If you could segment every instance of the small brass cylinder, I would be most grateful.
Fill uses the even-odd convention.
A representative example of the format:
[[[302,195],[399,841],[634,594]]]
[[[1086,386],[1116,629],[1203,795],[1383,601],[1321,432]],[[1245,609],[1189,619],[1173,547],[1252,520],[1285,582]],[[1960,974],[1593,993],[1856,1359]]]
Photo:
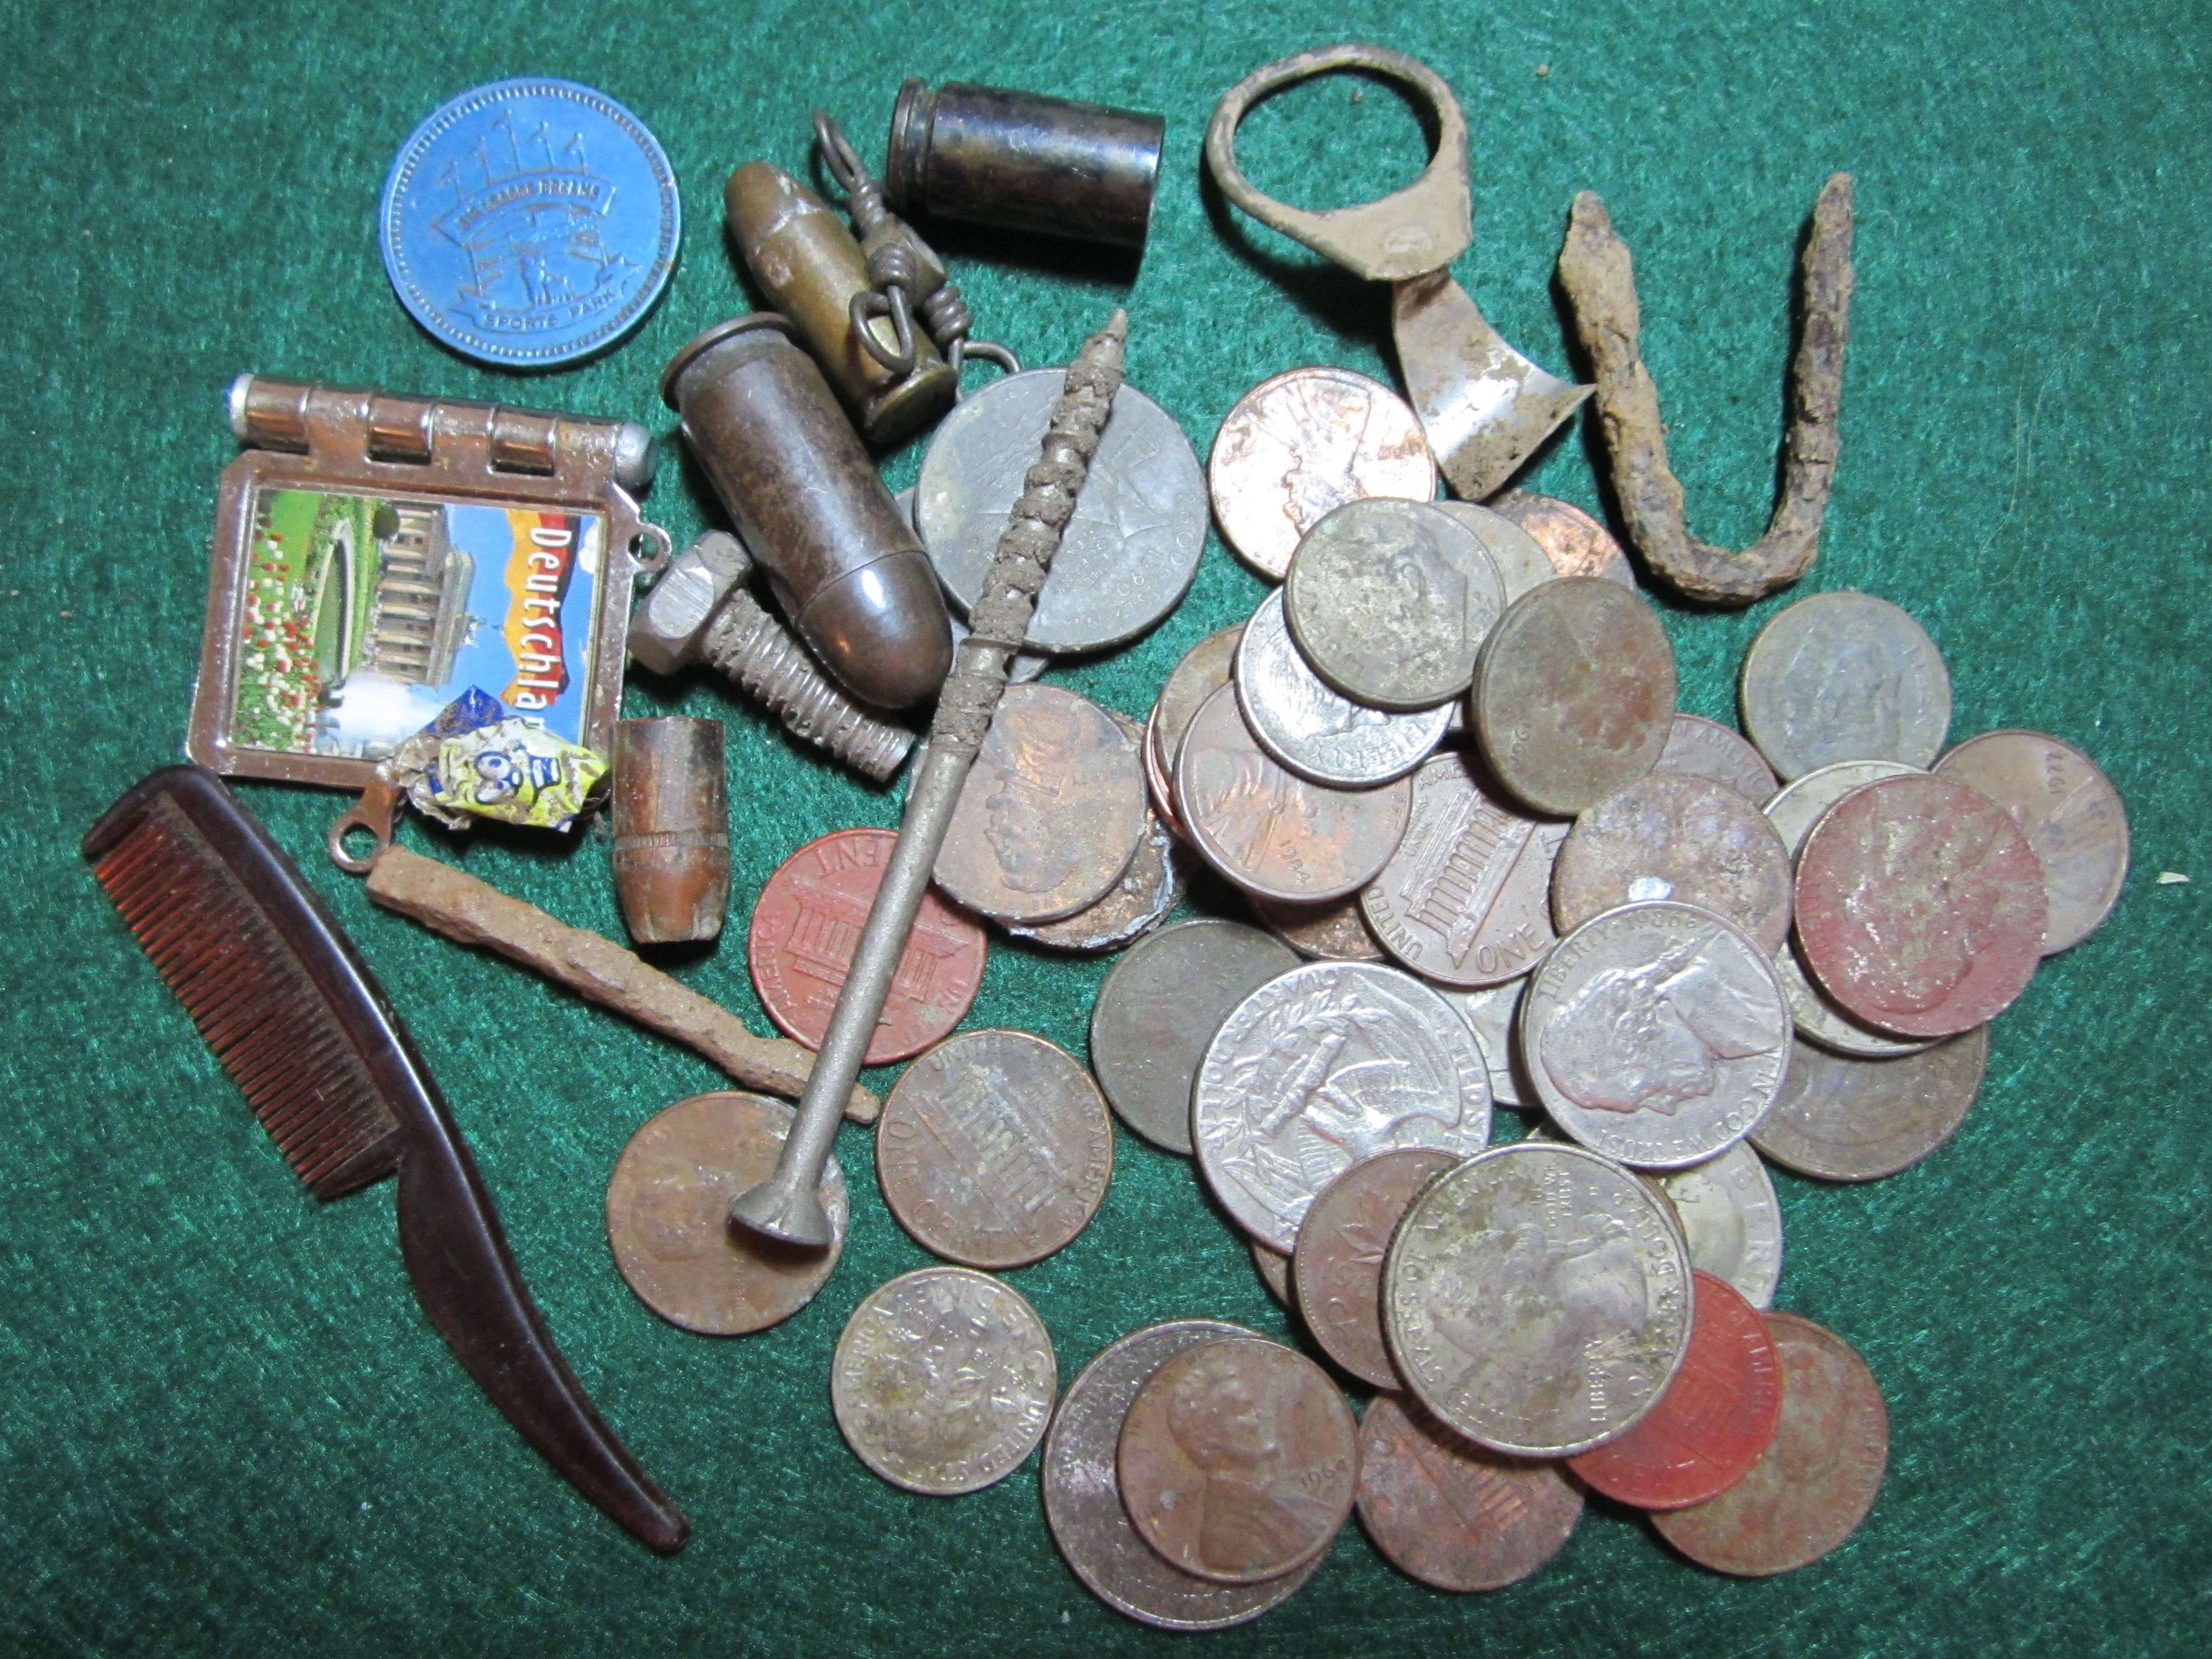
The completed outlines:
[[[918,77],[904,82],[895,108],[887,148],[884,188],[893,211],[1012,228],[1141,248],[1147,236],[1166,125],[1163,117],[1024,93],[954,82],[933,91]]]
[[[619,901],[629,932],[640,944],[713,940],[723,927],[732,868],[727,824],[725,731],[721,722],[709,719],[665,717],[622,720],[617,725],[614,762],[612,864]]]
[[[907,708],[935,696],[951,665],[952,646],[949,621],[933,568],[814,362],[791,343],[792,324],[774,313],[752,313],[710,328],[679,349],[662,377],[663,398],[682,415],[684,435],[793,625],[826,667],[862,701],[886,708]]]

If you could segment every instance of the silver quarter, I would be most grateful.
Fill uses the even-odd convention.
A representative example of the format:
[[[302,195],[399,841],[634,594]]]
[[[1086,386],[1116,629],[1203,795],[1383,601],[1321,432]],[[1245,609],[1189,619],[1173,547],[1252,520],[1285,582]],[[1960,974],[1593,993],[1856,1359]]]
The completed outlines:
[[[1718,722],[1677,711],[1654,772],[1703,776],[1729,788],[1755,806],[1765,807],[1777,792],[1778,781],[1766,761],[1746,738]]]
[[[1990,1042],[1987,1027],[1943,1042],[1908,1058],[1872,1060],[1839,1056],[1802,1043],[1796,1048],[1781,1099],[1753,1133],[1752,1142],[1764,1156],[1798,1173],[1829,1181],[1861,1182],[1881,1178],[1915,1165],[1947,1141],[1963,1121],[1978,1091],[1986,1067]]]
[[[2050,907],[2042,953],[2051,955],[2081,941],[2103,923],[2124,885],[2130,859],[2130,832],[2124,803],[2106,776],[2087,756],[2061,739],[2035,732],[2008,729],[1984,733],[1958,744],[1936,765],[1936,773],[1974,786],[2006,809],[2020,824],[2044,868]]]
[[[1428,1187],[1399,1225],[1384,1269],[1385,1325],[1397,1367],[1414,1395],[1447,1425],[1499,1452],[1548,1458],[1570,1455],[1624,1433],[1656,1402],[1680,1367],[1689,1341],[1692,1302],[1691,1270],[1683,1239],[1656,1194],[1619,1164],[1577,1146],[1526,1140],[1497,1147],[1468,1160]]]
[[[1680,1169],[1717,1156],[1756,1126],[1781,1090],[1790,1054],[1790,1012],[1770,955],[1727,919],[1690,905],[1654,901],[1603,913],[1561,941],[1534,978],[1521,1012],[1522,1051],[1543,1107],[1559,1127],[1580,1145],[1639,1169]]]
[[[1516,1108],[1534,1103],[1534,1089],[1523,1084],[1518,1048],[1517,1020],[1519,1007],[1528,983],[1526,976],[1498,985],[1468,990],[1439,989],[1439,994],[1460,1012],[1474,1033],[1487,1065],[1493,1103]]]
[[[1542,545],[1521,526],[1490,507],[1453,500],[1433,504],[1477,536],[1489,554],[1502,581],[1505,603],[1509,604],[1531,588],[1562,575]]]
[[[1170,416],[1133,387],[1117,392],[1109,421],[1030,623],[1026,642],[1031,650],[1055,654],[1103,650],[1146,633],[1176,608],[1196,574],[1210,517],[1206,479],[1189,443]],[[915,522],[946,588],[964,610],[976,603],[1012,507],[1020,495],[1065,380],[1065,370],[1049,368],[1006,377],[967,397],[943,419],[923,460],[916,486]]]
[[[1454,704],[1414,713],[1394,713],[1362,705],[1342,696],[1315,673],[1291,638],[1285,620],[1282,589],[1267,594],[1244,629],[1236,653],[1235,679],[1238,707],[1254,738],[1279,763],[1313,781],[1340,788],[1359,788],[1388,781],[1412,771],[1442,741]]]
[[[1131,949],[1109,973],[1096,998],[1090,1030],[1090,1055],[1099,1082],[1115,1113],[1127,1127],[1164,1151],[1190,1155],[1192,1085],[1210,1042],[1224,1018],[1254,989],[1298,964],[1298,956],[1267,933],[1230,921],[1209,919],[1186,922],[1156,933]]]
[[[1788,939],[1794,884],[1790,853],[1770,821],[1756,805],[1732,789],[1701,775],[1653,773],[1616,791],[1578,815],[1553,865],[1551,896],[1553,922],[1563,934],[1603,911],[1638,901],[1669,899],[1713,911],[1736,923],[1771,954]]]
[[[1887,600],[1848,590],[1815,594],[1788,606],[1768,621],[1746,653],[1740,692],[1744,729],[1779,775],[1788,781],[1840,761],[1885,759],[1925,769],[1941,753],[1952,711],[1948,672],[1934,642],[1911,616]]]
[[[1057,1371],[1048,1333],[1026,1298],[996,1279],[966,1268],[936,1267],[907,1273],[880,1286],[862,1300],[840,1336],[832,1361],[832,1403],[838,1425],[851,1449],[876,1474],[893,1484],[924,1494],[951,1495],[986,1487],[1013,1471],[1043,1437],[1053,1412]]]
[[[1231,1218],[1251,1236],[1286,1254],[1295,1248],[1299,1224],[1320,1189],[1352,1164],[1384,1151],[1419,1146],[1470,1155],[1488,1145],[1491,1105],[1486,1066],[1469,1028],[1435,991],[1395,969],[1361,963],[1310,963],[1279,975],[1250,994],[1229,1014],[1209,1045],[1193,1090],[1193,1134],[1200,1170]]]
[[[1024,684],[1036,680],[1050,665],[1050,659],[1035,653],[1021,652],[1011,660],[1008,675],[1009,684]],[[912,526],[915,489],[910,486],[896,494],[895,500],[902,514]],[[948,617],[956,648],[971,630],[957,614]]]
[[[1659,1177],[1686,1237],[1692,1266],[1727,1281],[1756,1309],[1771,1307],[1783,1261],[1782,1217],[1772,1182],[1759,1157],[1748,1144],[1740,1142],[1711,1161]]]

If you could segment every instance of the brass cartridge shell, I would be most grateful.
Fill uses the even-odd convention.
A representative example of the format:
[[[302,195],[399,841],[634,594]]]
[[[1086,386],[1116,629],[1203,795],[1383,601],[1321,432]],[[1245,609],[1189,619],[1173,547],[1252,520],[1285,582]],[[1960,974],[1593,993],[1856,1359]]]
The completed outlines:
[[[824,665],[863,702],[890,709],[911,706],[935,696],[951,665],[951,627],[933,568],[815,362],[791,343],[792,324],[775,313],[751,313],[709,328],[678,350],[663,375],[662,395],[683,416],[682,431],[791,623]]]
[[[614,760],[612,864],[619,901],[629,932],[640,943],[712,940],[723,927],[731,877],[726,798],[725,730],[719,720],[684,717],[623,720],[617,725]]]

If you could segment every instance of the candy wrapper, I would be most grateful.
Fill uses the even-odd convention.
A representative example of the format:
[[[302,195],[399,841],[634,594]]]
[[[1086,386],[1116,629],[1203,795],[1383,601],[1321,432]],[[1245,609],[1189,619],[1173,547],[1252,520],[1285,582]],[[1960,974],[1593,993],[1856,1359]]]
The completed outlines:
[[[498,699],[472,687],[416,734],[402,741],[378,769],[378,775],[425,815],[452,828],[466,828],[473,817],[564,830],[592,804],[588,798],[608,771],[608,763],[595,751],[550,733],[542,726],[512,714]]]

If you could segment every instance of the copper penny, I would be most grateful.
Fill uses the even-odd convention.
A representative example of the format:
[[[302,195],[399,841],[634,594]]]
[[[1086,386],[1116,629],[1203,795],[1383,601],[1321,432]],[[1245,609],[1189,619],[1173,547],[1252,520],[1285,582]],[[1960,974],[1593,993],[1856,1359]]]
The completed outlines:
[[[1471,698],[1472,720],[1485,757],[1499,782],[1528,808],[1550,815],[1572,815],[1651,770],[1666,743],[1674,709],[1676,676],[1673,651],[1657,614],[1638,595],[1597,577],[1572,577],[1539,586],[1510,605],[1481,648]]]
[[[1889,1437],[1887,1412],[1879,1387],[1860,1356],[1843,1340],[1814,1322],[1784,1312],[1765,1316],[1782,1364],[1781,1418],[1771,1443],[1744,1478],[1721,1496],[1690,1508],[1654,1514],[1652,1522],[1663,1538],[1688,1559],[1716,1571],[1740,1577],[1765,1577],[1809,1565],[1845,1542],[1872,1508],[1886,1468]]]
[[[749,965],[753,983],[769,1017],[788,1036],[811,1048],[819,1048],[896,838],[890,830],[852,829],[822,836],[799,849],[771,875],[755,906],[749,931]],[[939,1041],[965,1017],[981,986],[988,951],[985,930],[932,892],[925,895],[866,1056],[871,1066],[904,1060]]]
[[[1781,1097],[1749,1138],[1759,1154],[1786,1168],[1818,1179],[1854,1182],[1885,1177],[1916,1164],[1946,1142],[1962,1123],[1978,1094],[1986,1067],[1990,1040],[1985,1026],[1902,1058],[1872,1060],[1847,1057],[1800,1042],[1794,1048]]]
[[[1690,1343],[1680,1370],[1653,1409],[1623,1436],[1568,1461],[1568,1465],[1591,1489],[1620,1502],[1647,1510],[1677,1510],[1714,1498],[1743,1479],[1774,1439],[1783,1403],[1780,1362],[1762,1316],[1726,1281],[1701,1270],[1694,1272],[1694,1306]]]
[[[2009,811],[2027,835],[2043,866],[2050,905],[2043,950],[2048,956],[2081,941],[2104,922],[2124,884],[2129,864],[2130,834],[2124,803],[2106,775],[2082,752],[2058,738],[2034,732],[2008,729],[1983,734],[1958,744],[1936,765],[1936,774],[1976,787]]]
[[[1310,367],[1279,374],[1247,392],[1229,412],[1217,434],[1207,468],[1213,511],[1224,538],[1247,564],[1267,577],[1280,580],[1305,531],[1336,507],[1353,500],[1385,496],[1427,501],[1436,495],[1437,470],[1419,418],[1403,399],[1366,376],[1335,368]]]
[[[1299,905],[1250,896],[1251,906],[1262,924],[1278,939],[1307,958],[1352,962],[1381,962],[1387,954],[1365,921],[1359,897],[1351,896],[1313,905]]]
[[[1158,732],[1158,707],[1157,703],[1146,722],[1141,748],[1150,811],[1180,840],[1188,841],[1188,834],[1182,823],[1175,805],[1171,778],[1163,757]]]
[[[1200,708],[1213,692],[1230,684],[1244,629],[1241,623],[1209,634],[1191,647],[1171,672],[1155,701],[1155,721],[1161,761],[1171,778],[1184,738]]]
[[[1120,1439],[1117,1466],[1124,1504],[1139,1534],[1174,1566],[1218,1583],[1257,1583],[1292,1571],[1322,1553],[1348,1516],[1356,1494],[1358,1451],[1355,1421],[1337,1387],[1315,1363],[1285,1346],[1255,1338],[1231,1338],[1187,1351],[1167,1362],[1146,1382],[1133,1402]]]
[[[1790,918],[1793,878],[1789,850],[1766,816],[1742,794],[1702,776],[1654,773],[1623,787],[1580,814],[1559,849],[1552,876],[1552,919],[1564,935],[1605,910],[1643,900],[1673,899],[1724,915],[1750,934],[1770,956],[1786,942]]]
[[[905,1230],[927,1249],[965,1266],[998,1270],[1032,1262],[1064,1247],[1086,1225],[1104,1197],[1113,1168],[1113,1132],[1106,1103],[1086,1068],[1064,1050],[1040,1037],[1016,1030],[985,1030],[961,1033],[911,1064],[886,1098],[877,1131],[878,1175],[886,1203]]]
[[[1133,858],[1115,886],[1103,898],[1066,918],[1035,926],[1009,925],[1009,935],[1064,951],[1093,955],[1124,947],[1158,926],[1181,899],[1186,889],[1192,861],[1180,840],[1150,801],[1148,797],[1144,833]],[[1150,728],[1109,708],[1103,712],[1146,754]]]
[[[1673,718],[1666,744],[1653,770],[1663,774],[1686,774],[1707,778],[1729,788],[1754,805],[1764,807],[1781,787],[1771,769],[1750,740],[1718,722],[1678,711]]]
[[[1554,860],[1570,831],[1566,823],[1534,817],[1497,795],[1465,755],[1449,753],[1429,759],[1413,776],[1411,819],[1395,854],[1361,896],[1361,906],[1376,935],[1389,952],[1419,974],[1443,985],[1467,988],[1501,983],[1529,972],[1556,942],[1548,900]]]
[[[830,1222],[833,1240],[827,1251],[785,1246],[729,1224],[731,1199],[771,1174],[795,1114],[783,1103],[743,1092],[717,1091],[681,1100],[650,1119],[629,1140],[616,1166],[606,1195],[606,1229],[617,1266],[632,1290],[656,1314],[686,1330],[725,1336],[763,1329],[792,1316],[811,1301],[837,1263],[848,1223],[847,1182],[834,1157],[826,1164],[818,1194]]]
[[[1500,1589],[1531,1576],[1557,1555],[1573,1532],[1583,1509],[1582,1492],[1550,1462],[1516,1460],[1474,1444],[1443,1427],[1409,1400],[1382,1394],[1370,1401],[1361,1419],[1358,1508],[1361,1523],[1379,1551],[1401,1571],[1422,1583],[1449,1591],[1474,1592]]]
[[[1249,1249],[1255,1269],[1264,1286],[1273,1298],[1286,1309],[1292,1307],[1292,1293],[1291,1281],[1291,1259],[1253,1239],[1249,1243]]]
[[[1488,505],[1529,533],[1547,553],[1560,576],[1598,576],[1632,590],[1638,587],[1632,564],[1619,544],[1605,526],[1577,506],[1552,497],[1516,490],[1493,500]]]
[[[1411,783],[1404,779],[1374,789],[1351,792],[1316,785],[1285,769],[1261,749],[1239,713],[1234,687],[1225,685],[1209,696],[1185,736],[1175,780],[1178,809],[1199,852],[1224,877],[1256,896],[1294,902],[1312,902],[1349,895],[1376,875],[1398,843],[1410,812]]]
[[[1798,937],[1808,969],[1845,1011],[1880,1029],[1912,1036],[1948,1036],[1987,1023],[2021,994],[2040,957],[2048,915],[2042,865],[2012,816],[1978,790],[1948,778],[1914,774],[1879,781],[1844,798],[1813,828],[1800,853],[1796,890]]]
[[[1402,1386],[1390,1358],[1382,1324],[1379,1282],[1392,1235],[1402,1214],[1429,1182],[1462,1160],[1451,1153],[1425,1148],[1407,1148],[1382,1153],[1347,1168],[1319,1193],[1301,1223],[1291,1264],[1298,1309],[1310,1331],[1327,1354],[1349,1374],[1377,1388],[1395,1389]]]
[[[1137,742],[1102,707],[1060,687],[1030,684],[1006,689],[965,782],[934,870],[937,882],[954,900],[997,921],[1033,925],[1067,917],[1106,896],[1135,857],[1145,828],[1146,790]]]

